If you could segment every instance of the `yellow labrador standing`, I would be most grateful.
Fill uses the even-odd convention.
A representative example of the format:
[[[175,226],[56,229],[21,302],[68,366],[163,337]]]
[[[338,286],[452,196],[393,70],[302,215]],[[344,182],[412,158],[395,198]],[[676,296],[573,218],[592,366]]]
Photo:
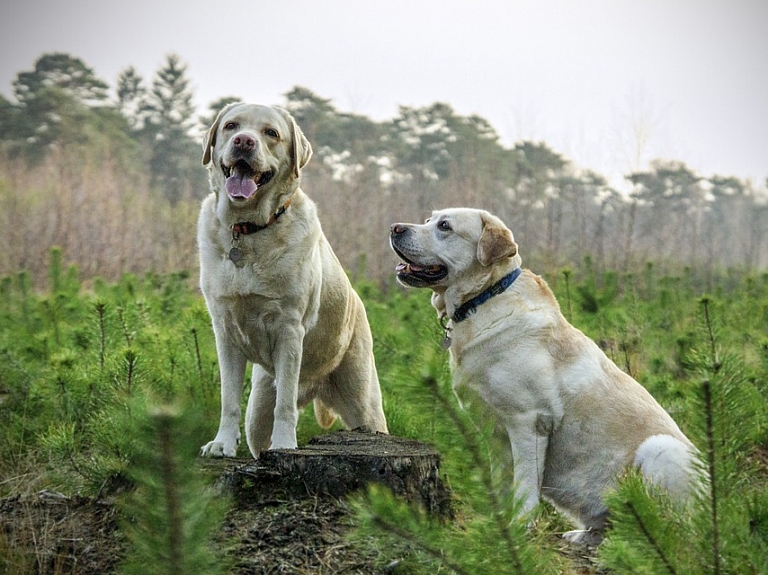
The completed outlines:
[[[372,349],[372,338],[364,308],[322,232],[314,203],[300,190],[300,174],[311,155],[311,147],[291,115],[279,108],[240,103],[225,106],[211,127],[204,142],[203,164],[208,168],[212,193],[203,201],[198,223],[201,287],[212,320],[221,374],[221,420],[216,438],[202,447],[202,455],[234,457],[240,437],[240,404],[247,360],[253,362],[252,385],[245,420],[247,444],[254,457],[266,449],[297,448],[296,429],[299,409],[313,399],[318,422],[328,428],[338,414],[351,429],[364,425],[376,431],[387,432]]]
[[[573,519],[580,529],[565,535],[571,542],[598,543],[608,514],[602,497],[627,467],[636,465],[647,480],[667,489],[672,497],[684,501],[698,484],[695,449],[668,414],[643,387],[618,368],[589,338],[566,321],[553,294],[542,278],[521,267],[521,258],[511,232],[498,218],[482,210],[459,208],[434,212],[424,225],[399,223],[391,226],[391,246],[403,262],[396,267],[398,280],[407,286],[432,288],[432,303],[446,327],[445,345],[449,345],[454,389],[469,388],[489,404],[505,427],[510,440],[518,495],[524,499],[523,514],[532,511],[543,496]]]

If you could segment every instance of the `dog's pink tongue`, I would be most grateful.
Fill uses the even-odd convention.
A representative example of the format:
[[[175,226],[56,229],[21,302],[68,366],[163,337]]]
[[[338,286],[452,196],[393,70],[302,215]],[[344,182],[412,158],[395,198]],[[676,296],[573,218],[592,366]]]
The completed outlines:
[[[231,197],[248,198],[253,195],[257,189],[256,183],[250,178],[235,174],[226,179],[225,187],[227,192]]]

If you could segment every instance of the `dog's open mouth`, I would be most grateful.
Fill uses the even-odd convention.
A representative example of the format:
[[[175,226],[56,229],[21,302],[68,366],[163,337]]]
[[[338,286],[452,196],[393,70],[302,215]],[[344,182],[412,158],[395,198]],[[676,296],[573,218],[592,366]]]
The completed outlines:
[[[418,264],[411,261],[399,251],[395,250],[396,252],[404,261],[398,264],[395,269],[398,279],[404,283],[416,287],[428,286],[436,283],[444,278],[448,275],[448,269],[444,265],[438,264]]]
[[[269,182],[274,175],[271,171],[259,172],[255,171],[245,160],[241,159],[231,166],[221,165],[222,171],[226,179],[225,188],[230,197],[241,199],[248,199],[257,191],[259,187],[263,186]]]

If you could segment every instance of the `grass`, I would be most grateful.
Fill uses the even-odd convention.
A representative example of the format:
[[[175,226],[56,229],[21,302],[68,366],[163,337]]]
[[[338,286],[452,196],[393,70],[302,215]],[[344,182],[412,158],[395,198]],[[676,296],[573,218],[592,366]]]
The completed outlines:
[[[77,269],[62,267],[62,254],[55,250],[50,255],[48,290],[35,292],[25,272],[0,279],[0,420],[0,496],[10,496],[41,489],[86,496],[117,494],[136,480],[130,466],[142,458],[141,428],[151,405],[180,405],[192,411],[199,427],[186,431],[199,446],[214,436],[219,414],[219,377],[210,319],[189,274],[125,276],[114,284],[96,280],[86,288],[79,283]],[[697,553],[679,554],[678,573],[705,555],[707,568],[718,566],[722,572],[761,567],[755,559],[768,545],[768,388],[768,276],[731,271],[699,277],[695,269],[684,269],[677,275],[656,275],[651,265],[641,274],[596,273],[587,259],[580,266],[546,275],[571,322],[601,344],[612,359],[647,387],[709,459],[718,492],[701,503],[701,515],[711,521],[691,523],[699,530],[678,530],[678,539]],[[565,521],[546,507],[533,533],[506,532],[510,519],[510,475],[500,462],[504,446],[497,445],[491,428],[478,428],[475,420],[458,410],[451,392],[446,353],[440,347],[441,330],[425,293],[359,281],[355,284],[366,305],[373,333],[385,410],[391,433],[434,443],[443,455],[443,471],[458,497],[458,526],[414,524],[413,559],[407,572],[428,572],[441,556],[458,571],[481,573],[489,553],[510,553],[523,544],[523,561],[545,561],[567,572],[570,560],[559,555],[556,534],[567,529]],[[616,534],[599,557],[605,568],[631,573],[639,557],[627,542],[640,537],[631,517],[618,512]],[[622,507],[630,500],[642,512],[654,508],[631,482],[620,489],[613,504]],[[300,417],[298,436],[301,444],[320,431],[309,408]],[[380,526],[405,511],[382,498],[367,509],[378,509]],[[383,558],[387,556],[387,540],[398,536],[383,529],[369,531]],[[709,406],[702,400],[705,381],[711,387]],[[719,525],[712,526],[712,511],[716,509]],[[250,456],[243,444],[238,455]],[[712,552],[712,531],[718,540]]]

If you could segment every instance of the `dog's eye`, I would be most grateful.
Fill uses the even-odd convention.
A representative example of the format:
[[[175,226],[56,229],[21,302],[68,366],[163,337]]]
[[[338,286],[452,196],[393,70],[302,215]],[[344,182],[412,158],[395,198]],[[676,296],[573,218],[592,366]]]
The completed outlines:
[[[452,228],[450,224],[447,220],[441,220],[437,225],[438,228],[443,231],[448,231],[452,230]]]
[[[272,138],[279,138],[279,135],[276,130],[269,128],[268,128],[264,130],[264,134]]]
[[[237,129],[238,125],[237,122],[231,121],[224,124],[224,130],[233,130]]]

